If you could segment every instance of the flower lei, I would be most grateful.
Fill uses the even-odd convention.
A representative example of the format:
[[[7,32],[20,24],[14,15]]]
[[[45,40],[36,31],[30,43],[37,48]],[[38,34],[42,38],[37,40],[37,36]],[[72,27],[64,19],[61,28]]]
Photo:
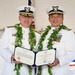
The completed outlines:
[[[17,31],[16,33],[15,46],[22,46],[22,42],[23,36],[22,31],[22,27],[20,27],[20,24],[16,24],[15,27]],[[34,31],[34,29],[32,25],[30,25],[29,30],[30,30],[29,34],[29,38],[30,50],[33,50],[35,45],[36,45],[36,37]],[[20,64],[15,64],[14,72],[15,71],[16,71],[16,75],[20,75],[20,71],[19,71],[22,66],[21,62]],[[30,75],[32,75],[32,67],[28,65],[28,67]]]
[[[52,45],[53,38],[54,40],[61,29],[66,29],[67,27],[63,25],[60,25],[57,29],[53,30],[53,33],[49,36],[48,41],[47,47],[48,49],[52,49],[53,47],[53,43]],[[40,41],[39,39],[38,49],[40,52],[43,48],[43,41],[45,40],[46,36],[51,28],[50,24],[48,27],[47,25],[47,27],[41,36]],[[42,69],[41,65],[39,68],[38,66],[38,74],[36,75],[41,75]],[[49,65],[48,67],[48,71],[49,75],[52,75],[51,67]]]
[[[22,46],[22,40],[21,40],[23,37],[22,33],[22,29],[19,25],[21,24],[16,24],[15,27],[17,31],[16,33],[15,46]],[[16,75],[20,75],[20,72],[19,71],[22,66],[21,62],[20,64],[15,64],[14,72],[15,71],[16,71]]]

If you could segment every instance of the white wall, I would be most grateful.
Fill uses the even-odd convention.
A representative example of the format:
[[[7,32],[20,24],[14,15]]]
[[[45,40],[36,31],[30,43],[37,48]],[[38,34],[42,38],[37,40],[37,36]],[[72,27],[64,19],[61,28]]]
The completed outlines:
[[[36,21],[36,25],[38,26],[36,26],[38,29],[43,27],[44,29],[48,24],[49,26],[48,18],[47,20],[48,17],[46,13],[46,10],[49,6],[50,8],[54,5],[58,5],[62,8],[60,9],[63,9],[65,13],[64,17],[65,19],[64,20],[64,24],[69,27],[75,31],[75,0],[35,0],[35,6],[37,10],[35,17]]]
[[[0,0],[0,29],[5,27],[8,26],[15,25],[13,24],[18,23],[18,14],[17,9],[18,7],[23,5],[27,5],[27,0]]]
[[[65,12],[64,18],[65,16],[64,23],[66,25],[75,31],[75,25],[74,27],[75,21],[75,7],[74,9],[75,5],[75,0],[32,0],[33,4],[34,2],[35,7],[37,10],[35,14],[35,20],[36,28],[38,29],[45,28],[48,24],[49,26],[49,23],[47,17],[48,17],[46,13],[46,10],[49,6],[50,8],[54,5],[58,5],[62,7]],[[16,9],[18,9],[16,8],[22,5],[27,5],[28,4],[28,0],[0,0],[0,30],[2,28],[6,28],[4,27],[9,26],[14,25],[14,24],[19,22],[18,19],[18,14]]]

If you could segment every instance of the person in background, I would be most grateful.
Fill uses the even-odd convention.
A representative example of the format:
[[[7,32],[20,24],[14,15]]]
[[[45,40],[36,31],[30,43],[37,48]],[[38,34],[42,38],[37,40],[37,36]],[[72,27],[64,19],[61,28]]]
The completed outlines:
[[[34,71],[32,67],[30,66],[29,68],[27,65],[23,64],[19,61],[17,61],[15,60],[14,51],[15,46],[18,46],[32,50],[35,50],[37,44],[40,36],[37,32],[35,32],[31,24],[33,20],[35,9],[34,7],[30,6],[22,6],[18,8],[19,16],[18,18],[20,22],[19,24],[15,24],[15,26],[13,26],[6,28],[2,37],[0,41],[0,55],[4,58],[5,62],[5,63],[2,75],[31,75],[29,74],[34,75]],[[32,73],[31,71],[32,69]]]
[[[56,57],[54,62],[52,63],[50,63],[46,66],[42,66],[42,74],[40,75],[68,75],[70,74],[69,71],[70,73],[69,68],[69,64],[74,58],[75,60],[75,35],[73,31],[65,26],[64,24],[63,26],[64,15],[64,11],[59,9],[59,6],[53,6],[52,9],[47,10],[48,18],[49,21],[51,25],[47,26],[47,27],[41,35],[42,36],[41,39],[40,43],[42,42],[43,47],[41,46],[40,48],[41,43],[40,45],[39,43],[39,48],[40,50],[44,50],[49,49],[56,48]],[[41,40],[42,38],[43,38],[45,39]]]

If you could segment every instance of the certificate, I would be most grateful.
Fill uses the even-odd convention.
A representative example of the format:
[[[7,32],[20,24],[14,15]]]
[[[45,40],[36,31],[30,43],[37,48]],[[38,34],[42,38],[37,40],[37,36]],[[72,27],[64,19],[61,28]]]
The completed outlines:
[[[56,55],[56,50],[54,49],[47,50],[39,51],[31,51],[28,49],[20,47],[16,47],[15,50],[15,58],[16,60],[28,65],[34,65],[38,66],[45,65],[49,63],[53,63],[55,59]]]

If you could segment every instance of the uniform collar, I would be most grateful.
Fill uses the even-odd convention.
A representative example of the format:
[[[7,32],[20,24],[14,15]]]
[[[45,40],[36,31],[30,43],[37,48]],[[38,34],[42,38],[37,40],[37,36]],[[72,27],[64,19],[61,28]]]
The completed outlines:
[[[58,29],[59,26],[62,26],[60,25],[57,27],[53,27],[51,26],[52,31],[53,30]]]
[[[24,31],[29,32],[29,28],[24,28],[21,24],[20,26],[22,27],[22,31],[24,32],[26,32]]]

